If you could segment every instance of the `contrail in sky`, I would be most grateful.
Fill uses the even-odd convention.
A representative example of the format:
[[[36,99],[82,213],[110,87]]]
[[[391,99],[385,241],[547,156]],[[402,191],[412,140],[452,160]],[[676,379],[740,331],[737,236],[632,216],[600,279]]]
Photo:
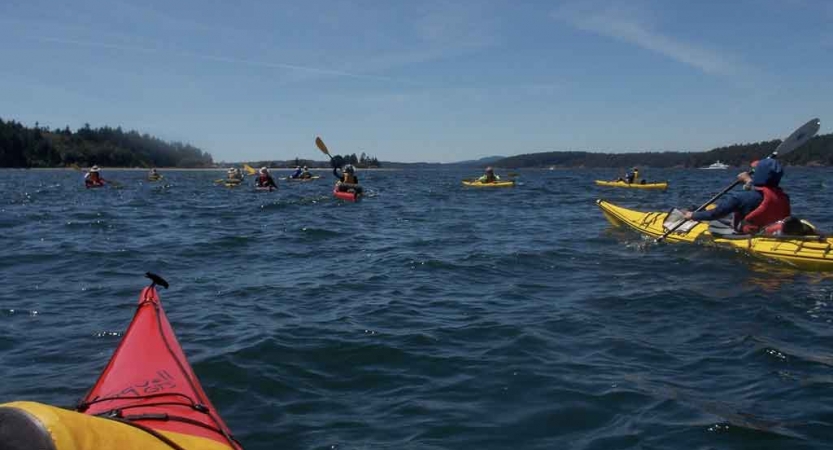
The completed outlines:
[[[208,61],[247,65],[257,67],[301,71],[316,74],[358,79],[415,84],[408,81],[389,77],[360,74],[336,70],[319,68],[290,64],[261,61],[195,53],[176,50],[170,51],[165,49],[88,41],[58,38],[50,38],[38,37],[32,39],[43,42],[53,43],[127,51],[132,51],[153,54],[160,54],[165,53]]]

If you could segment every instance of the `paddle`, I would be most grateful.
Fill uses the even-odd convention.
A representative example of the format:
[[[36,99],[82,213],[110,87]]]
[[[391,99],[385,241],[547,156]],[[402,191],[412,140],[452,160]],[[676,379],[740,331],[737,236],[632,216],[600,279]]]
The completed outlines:
[[[330,154],[328,149],[320,137],[316,137],[315,142],[316,146],[318,147],[320,151],[329,157],[332,162],[333,158]]]
[[[253,168],[247,164],[242,165],[249,175],[253,175],[257,173],[257,170]]]
[[[776,149],[766,158],[777,158],[778,155],[785,155],[800,147],[812,138],[818,131],[820,127],[820,120],[816,118],[809,121],[796,130],[776,147]],[[701,211],[721,197],[743,181],[737,180],[692,212]],[[687,221],[684,220],[679,222],[654,241],[659,242],[665,238]]]

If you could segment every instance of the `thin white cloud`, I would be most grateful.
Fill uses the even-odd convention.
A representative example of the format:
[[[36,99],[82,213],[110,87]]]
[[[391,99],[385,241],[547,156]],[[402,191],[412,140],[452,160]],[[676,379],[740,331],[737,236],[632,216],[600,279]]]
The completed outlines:
[[[43,42],[86,47],[111,49],[125,51],[129,51],[152,54],[162,54],[178,56],[201,60],[253,66],[258,67],[276,69],[283,69],[321,75],[344,77],[375,81],[411,83],[407,81],[389,77],[379,76],[306,66],[284,63],[254,60],[196,53],[184,51],[159,48],[127,45],[61,38],[35,37],[34,40]]]
[[[708,74],[731,75],[741,71],[741,65],[730,58],[714,50],[694,44],[685,42],[655,30],[645,21],[645,14],[635,9],[634,2],[623,3],[609,2],[604,3],[583,1],[579,2],[568,2],[554,11],[551,16],[575,28],[619,40],[663,55],[677,61],[688,65]]]

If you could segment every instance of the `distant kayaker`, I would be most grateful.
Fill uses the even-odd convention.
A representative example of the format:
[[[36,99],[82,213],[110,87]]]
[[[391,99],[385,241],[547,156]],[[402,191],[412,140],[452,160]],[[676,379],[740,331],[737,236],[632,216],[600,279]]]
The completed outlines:
[[[84,175],[85,187],[96,187],[105,185],[105,180],[101,176],[99,167],[97,165],[93,165],[88,172]]]
[[[296,166],[295,172],[290,176],[290,178],[295,179],[300,178],[303,172],[301,167],[300,166]]]
[[[762,160],[751,163],[754,170],[752,174],[745,172],[740,173],[737,178],[745,183],[743,191],[732,193],[724,197],[714,209],[695,212],[684,211],[685,219],[700,221],[709,221],[719,219],[734,213],[733,222],[733,228],[738,232],[745,234],[754,233],[769,225],[786,218],[791,214],[789,196],[778,186],[783,175],[783,168],[777,160],[770,158]]]
[[[632,184],[634,181],[638,181],[639,177],[639,173],[638,168],[634,167],[626,174],[626,180],[625,180],[628,184]]]
[[[272,187],[276,189],[278,187],[273,178],[269,172],[267,167],[263,166],[260,170],[257,177],[256,182],[256,187]]]
[[[309,171],[307,166],[304,166],[301,173],[298,178],[305,179],[307,179],[312,178],[312,174]]]
[[[357,194],[362,194],[362,187],[358,185],[359,181],[358,178],[355,174],[355,169],[351,164],[347,164],[340,170],[336,166],[333,170],[333,175],[340,180],[336,183],[336,187],[339,191],[346,192],[354,192]]]
[[[494,183],[499,181],[500,177],[495,174],[493,167],[487,167],[483,176],[479,177],[477,181],[481,183]]]
[[[159,173],[158,173],[156,168],[152,168],[149,173],[148,176],[150,179],[156,179],[160,177]]]
[[[232,167],[228,169],[227,173],[227,177],[228,181],[233,182],[238,182],[242,181],[242,172],[238,169]]]

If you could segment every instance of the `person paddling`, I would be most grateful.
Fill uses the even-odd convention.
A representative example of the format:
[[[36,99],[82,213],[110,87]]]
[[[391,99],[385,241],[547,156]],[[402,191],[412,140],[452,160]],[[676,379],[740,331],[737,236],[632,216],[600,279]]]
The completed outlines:
[[[231,183],[238,183],[242,181],[242,172],[238,169],[232,167],[228,169],[227,174],[227,181]]]
[[[295,170],[291,176],[289,178],[296,179],[300,178],[303,172],[300,166],[296,166]]]
[[[500,177],[495,174],[493,167],[487,167],[483,176],[479,177],[477,181],[481,183],[495,183],[500,181]]]
[[[740,173],[737,178],[745,183],[743,191],[733,193],[726,196],[720,201],[714,209],[695,212],[683,211],[685,218],[690,220],[703,221],[716,220],[733,214],[733,227],[735,231],[744,234],[755,233],[767,226],[790,216],[791,210],[789,197],[779,186],[783,173],[783,168],[777,160],[772,158],[767,158],[760,161],[755,161],[751,165],[754,169],[753,173],[745,172]]]
[[[309,171],[307,166],[304,166],[301,173],[298,178],[304,179],[308,179],[312,178],[312,174]]]
[[[626,174],[626,179],[625,181],[629,184],[631,184],[635,182],[638,182],[639,178],[639,173],[638,168],[634,167]]]
[[[357,194],[362,194],[363,190],[359,183],[358,177],[355,174],[355,169],[351,164],[347,164],[339,171],[338,167],[333,167],[333,175],[340,180],[336,184],[337,190],[343,192],[353,192]]]
[[[260,169],[256,181],[256,187],[271,187],[277,189],[278,187],[275,181],[269,172],[265,166]]]
[[[84,175],[85,186],[89,188],[90,187],[97,187],[105,185],[105,180],[101,176],[99,167],[97,165],[93,165],[88,172]]]

